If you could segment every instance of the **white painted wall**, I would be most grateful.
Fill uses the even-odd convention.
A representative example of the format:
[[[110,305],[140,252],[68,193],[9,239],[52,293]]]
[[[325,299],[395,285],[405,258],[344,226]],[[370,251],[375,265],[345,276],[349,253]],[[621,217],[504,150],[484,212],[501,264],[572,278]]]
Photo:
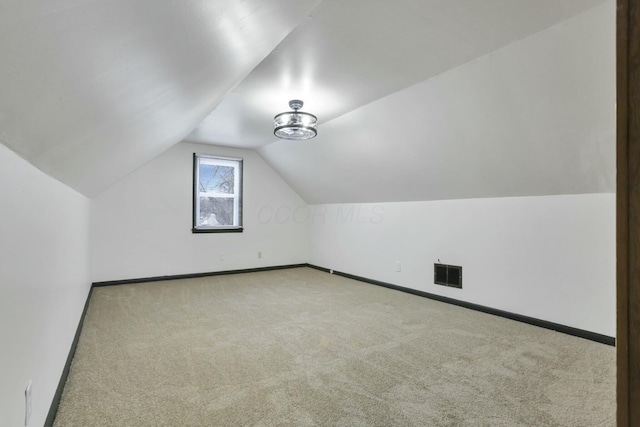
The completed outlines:
[[[253,151],[189,143],[180,143],[130,175],[92,200],[91,236],[92,244],[92,281],[103,281],[273,266],[308,262],[308,227],[303,218],[294,219],[293,214],[298,206],[307,206],[288,185]],[[244,159],[243,233],[192,234],[192,171],[194,153],[239,157]],[[258,258],[258,251],[262,251],[262,258]]]
[[[88,199],[39,171],[4,146],[0,146],[0,426],[24,426],[24,391],[28,380],[32,380],[33,411],[30,426],[43,425],[62,372],[90,288],[89,265],[89,226],[90,204]]]
[[[615,337],[615,194],[576,195],[456,200],[447,201],[317,205],[311,206],[311,248],[310,263],[332,269],[528,316]],[[433,285],[433,264],[439,259],[443,263],[463,266],[463,290]],[[401,261],[402,272],[395,272],[395,261]]]

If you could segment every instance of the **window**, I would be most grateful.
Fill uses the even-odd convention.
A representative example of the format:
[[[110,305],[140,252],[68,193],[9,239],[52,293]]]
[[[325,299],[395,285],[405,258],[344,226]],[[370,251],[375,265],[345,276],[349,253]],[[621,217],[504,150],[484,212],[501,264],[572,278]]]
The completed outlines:
[[[196,233],[217,232],[242,232],[242,159],[217,157],[194,154],[194,182],[193,205],[193,226],[192,231]]]

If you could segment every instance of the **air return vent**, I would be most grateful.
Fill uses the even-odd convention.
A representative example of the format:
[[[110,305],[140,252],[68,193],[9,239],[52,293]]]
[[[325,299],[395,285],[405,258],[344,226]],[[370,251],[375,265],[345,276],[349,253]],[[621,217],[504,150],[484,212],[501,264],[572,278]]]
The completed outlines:
[[[457,288],[462,288],[462,266],[457,266],[441,264],[436,263],[434,266],[434,283],[437,284]]]

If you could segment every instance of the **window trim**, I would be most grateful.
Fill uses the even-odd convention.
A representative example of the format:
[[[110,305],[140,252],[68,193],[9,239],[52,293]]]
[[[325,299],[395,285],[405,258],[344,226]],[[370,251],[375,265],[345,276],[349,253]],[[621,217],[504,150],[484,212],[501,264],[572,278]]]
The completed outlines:
[[[243,181],[243,158],[221,156],[206,154],[193,153],[193,166],[192,189],[192,233],[236,233],[243,232]],[[208,158],[222,160],[228,160],[238,162],[239,185],[238,206],[238,225],[230,226],[197,226],[197,215],[199,215],[198,208],[199,193],[198,189],[199,175],[199,158]]]

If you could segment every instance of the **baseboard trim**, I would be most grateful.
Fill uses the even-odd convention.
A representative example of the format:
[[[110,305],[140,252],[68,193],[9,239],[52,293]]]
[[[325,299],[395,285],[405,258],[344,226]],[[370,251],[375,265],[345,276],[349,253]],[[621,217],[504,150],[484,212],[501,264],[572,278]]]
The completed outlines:
[[[615,338],[605,335],[560,324],[493,308],[421,291],[355,275],[309,264],[308,266],[318,270],[367,283],[392,289],[439,301],[482,312],[529,324],[597,342],[611,346],[615,346]]]
[[[61,399],[62,395],[68,376],[73,359],[75,354],[85,318],[93,291],[93,285],[89,291],[83,309],[70,350],[57,387],[47,416],[45,422],[45,426],[52,426],[54,422]]]
[[[173,280],[196,278],[223,275],[259,272],[278,270],[305,267],[309,265],[305,263],[295,264],[254,268],[244,269],[230,270],[176,275],[157,276],[151,277],[130,279],[109,281],[94,282],[91,287],[97,287],[123,285],[149,282]]]

